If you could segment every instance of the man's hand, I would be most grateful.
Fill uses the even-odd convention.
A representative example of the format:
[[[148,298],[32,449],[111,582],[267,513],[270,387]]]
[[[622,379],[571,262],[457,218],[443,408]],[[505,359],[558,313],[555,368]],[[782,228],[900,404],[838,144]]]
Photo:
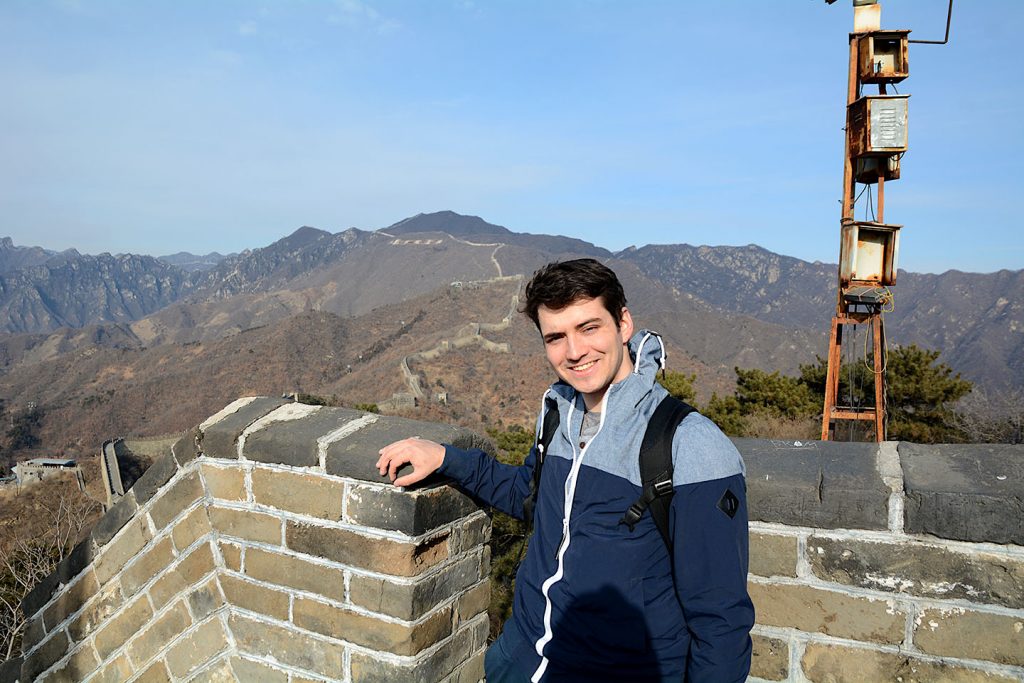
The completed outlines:
[[[413,437],[392,443],[379,451],[380,457],[376,465],[381,475],[387,474],[395,486],[407,486],[420,481],[438,469],[444,460],[445,452],[444,446],[428,440]],[[412,465],[414,471],[396,479],[398,469],[407,463]]]

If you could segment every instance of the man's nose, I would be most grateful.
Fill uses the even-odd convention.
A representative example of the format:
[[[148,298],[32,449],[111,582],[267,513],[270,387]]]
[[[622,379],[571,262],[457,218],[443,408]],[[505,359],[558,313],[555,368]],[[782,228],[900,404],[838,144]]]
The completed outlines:
[[[567,340],[567,356],[569,360],[578,360],[584,356],[587,351],[587,347],[583,340],[575,335],[568,335]]]

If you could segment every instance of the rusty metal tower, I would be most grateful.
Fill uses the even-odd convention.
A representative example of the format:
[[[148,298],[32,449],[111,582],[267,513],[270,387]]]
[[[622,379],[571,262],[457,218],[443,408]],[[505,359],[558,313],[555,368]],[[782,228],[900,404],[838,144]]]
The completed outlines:
[[[885,362],[883,310],[893,299],[888,287],[895,285],[901,225],[885,224],[885,183],[900,178],[900,161],[907,148],[908,96],[888,92],[909,75],[908,44],[912,42],[942,44],[948,41],[952,4],[950,0],[945,39],[941,41],[909,41],[909,30],[881,30],[881,6],[877,0],[854,0],[854,31],[849,34],[849,53],[838,292],[835,314],[831,320],[821,440],[832,438],[838,421],[865,421],[873,424],[876,442],[885,439]],[[845,328],[863,324],[870,328],[872,341],[871,367],[874,378],[874,406],[840,405],[839,400],[840,365]],[[871,186],[876,188],[877,202],[869,219],[857,220],[854,214],[858,184],[865,186],[860,194],[868,193],[867,206],[871,206]],[[877,86],[877,94],[865,94],[864,86]]]

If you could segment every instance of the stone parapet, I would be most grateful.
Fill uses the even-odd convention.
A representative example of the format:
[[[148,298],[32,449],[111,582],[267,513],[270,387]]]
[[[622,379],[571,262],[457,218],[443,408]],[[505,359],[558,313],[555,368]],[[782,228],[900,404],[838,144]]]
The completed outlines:
[[[830,682],[849,681],[951,681],[967,683],[1024,681],[1024,555],[1021,506],[1024,496],[1024,447],[961,445],[924,446],[904,443],[862,444],[736,440],[748,468],[748,494],[751,523],[749,589],[756,611],[752,681]]]
[[[454,427],[257,397],[236,401],[192,430],[149,468],[51,575],[26,598],[23,659],[0,664],[0,682],[26,681],[407,681],[473,683],[482,680],[487,621],[490,521],[470,499],[440,480],[405,491],[389,485],[373,468],[379,447],[412,434],[448,443],[460,439]],[[736,439],[746,462],[751,531],[749,588],[757,610],[751,681],[936,681],[1024,681],[1024,447],[881,445]]]
[[[468,498],[440,480],[410,490],[395,489],[372,468],[380,447],[399,437],[416,435],[450,441],[458,437],[453,427],[259,398],[236,401],[177,442],[99,522],[92,533],[22,604],[30,620],[23,643],[24,659],[1,667],[2,681],[188,681],[197,680],[460,681],[480,681],[487,628],[490,519]]]

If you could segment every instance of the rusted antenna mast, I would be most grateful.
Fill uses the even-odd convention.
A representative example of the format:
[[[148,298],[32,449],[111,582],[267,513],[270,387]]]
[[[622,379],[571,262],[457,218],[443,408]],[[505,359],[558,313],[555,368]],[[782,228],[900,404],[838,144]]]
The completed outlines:
[[[950,0],[945,39],[941,41],[909,41],[909,30],[881,30],[881,6],[877,0],[854,0],[854,30],[849,36],[849,62],[842,204],[839,278],[836,311],[831,322],[821,439],[827,440],[834,436],[838,421],[866,421],[873,424],[876,442],[885,439],[885,375],[883,310],[893,299],[888,287],[896,281],[900,226],[884,222],[885,183],[900,178],[900,161],[907,148],[908,95],[890,94],[888,89],[908,77],[908,42],[946,43],[953,4]],[[873,406],[840,405],[839,400],[840,366],[844,329],[858,324],[870,326],[875,400]],[[870,218],[858,221],[854,214],[857,184],[862,184],[870,202],[871,185],[876,187],[877,207]],[[878,94],[864,94],[864,85],[877,85]]]

